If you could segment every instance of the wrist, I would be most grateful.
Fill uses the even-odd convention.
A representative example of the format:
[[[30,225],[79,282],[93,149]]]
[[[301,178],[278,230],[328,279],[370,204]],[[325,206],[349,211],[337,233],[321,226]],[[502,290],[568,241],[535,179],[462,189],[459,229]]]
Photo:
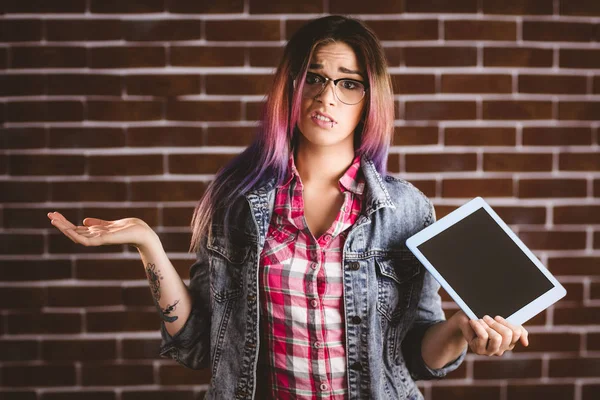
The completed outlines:
[[[159,238],[155,231],[148,227],[141,236],[139,242],[134,245],[140,253],[147,253],[159,250],[162,250],[162,243]]]

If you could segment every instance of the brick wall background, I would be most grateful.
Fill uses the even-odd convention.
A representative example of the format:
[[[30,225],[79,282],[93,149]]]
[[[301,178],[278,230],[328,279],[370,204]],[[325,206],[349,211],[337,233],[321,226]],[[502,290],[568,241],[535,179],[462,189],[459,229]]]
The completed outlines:
[[[210,378],[208,371],[191,371],[158,357],[159,323],[136,249],[126,246],[87,248],[74,244],[50,225],[45,213],[56,209],[80,225],[86,215],[109,219],[138,216],[155,228],[179,273],[187,279],[193,256],[186,253],[190,238],[188,227],[194,206],[216,170],[251,141],[260,105],[285,41],[304,20],[334,12],[363,18],[382,39],[396,87],[397,129],[389,161],[389,172],[412,181],[434,200],[439,218],[476,195],[483,196],[568,289],[568,297],[526,324],[531,334],[531,346],[498,359],[469,355],[463,366],[444,381],[420,384],[428,400],[477,399],[596,399],[600,397],[600,7],[598,0],[396,0],[392,1],[328,0],[287,1],[247,0],[211,1],[177,0],[3,0],[0,5],[0,121],[0,377],[0,398],[53,400],[78,398],[117,400],[167,398],[174,400],[200,398]],[[445,308],[452,313],[457,307],[445,296]]]

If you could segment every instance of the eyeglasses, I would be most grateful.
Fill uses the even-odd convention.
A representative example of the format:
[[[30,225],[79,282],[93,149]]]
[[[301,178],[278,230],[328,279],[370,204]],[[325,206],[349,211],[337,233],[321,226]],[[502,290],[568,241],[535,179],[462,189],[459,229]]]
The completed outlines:
[[[335,87],[334,92],[335,97],[344,104],[351,105],[359,103],[364,96],[367,90],[364,83],[357,80],[346,78],[342,78],[333,80],[311,72],[307,72],[302,94],[304,98],[314,98],[320,95],[324,90],[329,81],[333,82]]]

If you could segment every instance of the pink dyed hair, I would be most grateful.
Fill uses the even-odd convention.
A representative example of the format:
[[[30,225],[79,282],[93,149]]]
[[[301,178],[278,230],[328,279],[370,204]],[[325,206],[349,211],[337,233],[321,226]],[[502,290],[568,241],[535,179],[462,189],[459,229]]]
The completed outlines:
[[[393,90],[383,49],[374,32],[359,20],[341,16],[328,16],[308,22],[295,33],[286,46],[262,111],[261,122],[254,142],[219,171],[196,207],[191,223],[192,233],[190,252],[197,252],[203,249],[202,243],[206,240],[214,224],[227,226],[230,219],[229,211],[234,203],[241,200],[252,189],[274,178],[279,184],[286,176],[288,160],[298,134],[296,124],[300,116],[301,93],[309,63],[316,48],[333,41],[344,42],[353,48],[360,64],[364,66],[369,89],[365,98],[364,115],[354,131],[355,154],[371,159],[381,175],[386,173],[387,156],[393,133],[394,113]],[[294,89],[294,80],[298,87]]]

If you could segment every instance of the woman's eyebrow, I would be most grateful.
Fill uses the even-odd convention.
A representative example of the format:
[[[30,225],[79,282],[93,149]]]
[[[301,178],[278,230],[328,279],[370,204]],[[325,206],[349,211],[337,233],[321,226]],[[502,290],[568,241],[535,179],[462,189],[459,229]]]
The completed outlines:
[[[362,75],[360,71],[352,70],[345,67],[340,66],[338,69],[339,72],[358,75],[362,77]],[[323,65],[321,64],[316,63],[312,63],[309,65],[309,69],[314,69],[316,70],[323,69]]]

